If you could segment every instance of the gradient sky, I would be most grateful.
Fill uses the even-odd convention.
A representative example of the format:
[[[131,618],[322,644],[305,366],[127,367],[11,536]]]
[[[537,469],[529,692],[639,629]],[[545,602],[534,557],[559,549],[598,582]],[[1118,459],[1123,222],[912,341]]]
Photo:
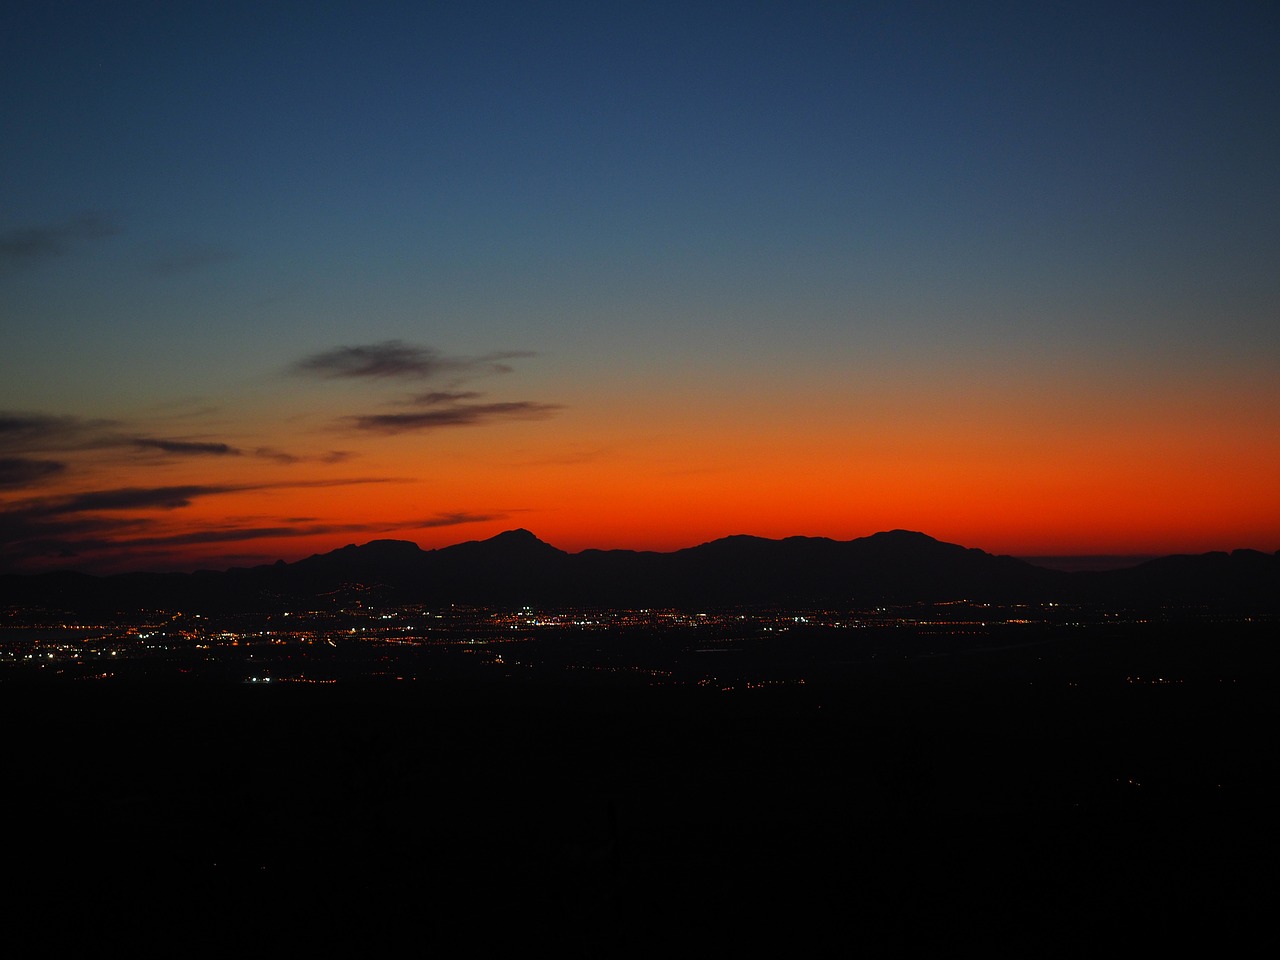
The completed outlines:
[[[1011,555],[1148,554],[1280,545],[1280,4],[1248,3],[31,3],[9,0],[0,22],[0,568],[113,570],[263,563],[390,536],[436,547],[522,525],[557,546],[673,549],[734,533],[852,538],[896,527]]]

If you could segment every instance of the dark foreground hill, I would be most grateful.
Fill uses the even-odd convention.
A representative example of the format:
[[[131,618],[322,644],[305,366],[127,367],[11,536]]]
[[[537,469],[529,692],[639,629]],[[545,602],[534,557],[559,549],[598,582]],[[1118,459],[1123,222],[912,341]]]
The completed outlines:
[[[644,687],[604,681],[579,687],[386,680],[320,686],[200,682],[8,684],[0,701],[0,720],[9,732],[0,813],[11,827],[5,859],[13,889],[0,904],[0,918],[51,956],[82,956],[109,940],[128,944],[130,956],[367,955],[500,956],[548,952],[558,957],[640,958],[681,954],[1059,957],[1129,954],[1248,954],[1268,931],[1273,892],[1275,661],[1266,624],[1177,632],[1155,623],[949,657],[884,658],[815,682],[724,692],[715,685]],[[842,638],[855,656],[862,632]]]
[[[385,540],[350,546],[295,562],[188,574],[130,574],[102,577],[66,572],[0,578],[0,603],[87,612],[153,608],[219,612],[283,610],[303,603],[312,608],[360,599],[373,603],[631,607],[830,606],[847,608],[885,603],[960,600],[983,602],[1099,602],[1135,605],[1204,604],[1250,612],[1274,611],[1280,591],[1280,556],[1252,551],[1169,557],[1119,571],[1065,573],[900,530],[847,541],[805,537],[774,540],[739,535],[668,553],[622,550],[565,552],[520,529],[490,538],[427,551],[410,542]]]

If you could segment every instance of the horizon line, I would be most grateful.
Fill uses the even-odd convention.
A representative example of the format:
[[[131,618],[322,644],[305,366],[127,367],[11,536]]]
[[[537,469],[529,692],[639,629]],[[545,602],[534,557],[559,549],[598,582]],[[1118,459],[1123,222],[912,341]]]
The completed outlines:
[[[975,549],[994,557],[1007,557],[1035,566],[1060,572],[1099,572],[1132,568],[1151,561],[1169,557],[1229,554],[1239,551],[1253,552],[1268,555],[1269,551],[1246,547],[1191,552],[1120,554],[1095,553],[1077,554],[1020,554],[994,553],[985,549],[938,538],[924,532],[905,528],[891,528],[843,540],[828,536],[801,534],[771,537],[742,533],[729,534],[670,550],[641,549],[626,547],[586,547],[576,551],[563,550],[524,527],[505,529],[487,537],[462,540],[436,547],[424,548],[418,541],[395,537],[376,537],[359,543],[352,542],[289,560],[280,557],[242,563],[231,562],[218,568],[201,561],[170,565],[161,564],[151,567],[119,567],[108,563],[102,572],[75,566],[60,566],[37,570],[0,569],[2,576],[38,576],[47,574],[68,573],[102,577],[133,574],[216,573],[285,563],[290,565],[343,550],[366,547],[376,543],[407,543],[426,553],[474,543],[482,543],[513,534],[524,534],[571,557],[590,551],[671,554],[723,541],[742,538],[778,543],[788,540],[825,540],[835,543],[849,543],[889,534],[908,534],[968,550]]]

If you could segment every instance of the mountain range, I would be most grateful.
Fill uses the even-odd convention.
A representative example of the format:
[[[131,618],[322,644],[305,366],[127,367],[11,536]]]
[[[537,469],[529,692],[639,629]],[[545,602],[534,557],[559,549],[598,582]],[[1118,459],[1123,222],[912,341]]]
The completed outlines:
[[[569,605],[624,608],[757,606],[858,608],[876,604],[931,601],[1103,603],[1122,606],[1197,605],[1247,614],[1280,611],[1280,555],[1247,550],[1160,558],[1120,570],[1064,572],[934,539],[922,533],[897,529],[847,541],[798,536],[777,540],[737,535],[672,552],[591,549],[569,554],[518,528],[488,538],[425,551],[409,541],[377,540],[286,563],[190,573],[91,575],[69,572],[0,576],[0,604],[12,608],[42,607],[87,613],[155,608],[218,612],[268,612],[303,605],[312,610],[361,598],[383,604],[461,604],[505,607]]]

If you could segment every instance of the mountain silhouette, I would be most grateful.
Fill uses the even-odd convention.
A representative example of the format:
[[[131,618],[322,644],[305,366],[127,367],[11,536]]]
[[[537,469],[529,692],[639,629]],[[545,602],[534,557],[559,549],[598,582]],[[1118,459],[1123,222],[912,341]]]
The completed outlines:
[[[528,530],[520,529],[428,551],[408,541],[377,540],[286,563],[185,574],[127,574],[101,577],[69,572],[0,576],[0,600],[9,605],[91,611],[178,607],[222,612],[282,610],[299,603],[340,604],[362,597],[370,602],[507,606],[713,607],[731,605],[852,607],[913,601],[1171,603],[1219,604],[1259,611],[1276,610],[1280,583],[1280,556],[1247,550],[1161,558],[1125,570],[1065,573],[936,539],[918,531],[893,530],[847,541],[798,536],[776,540],[738,534],[672,552],[590,549],[571,554],[541,540]]]

